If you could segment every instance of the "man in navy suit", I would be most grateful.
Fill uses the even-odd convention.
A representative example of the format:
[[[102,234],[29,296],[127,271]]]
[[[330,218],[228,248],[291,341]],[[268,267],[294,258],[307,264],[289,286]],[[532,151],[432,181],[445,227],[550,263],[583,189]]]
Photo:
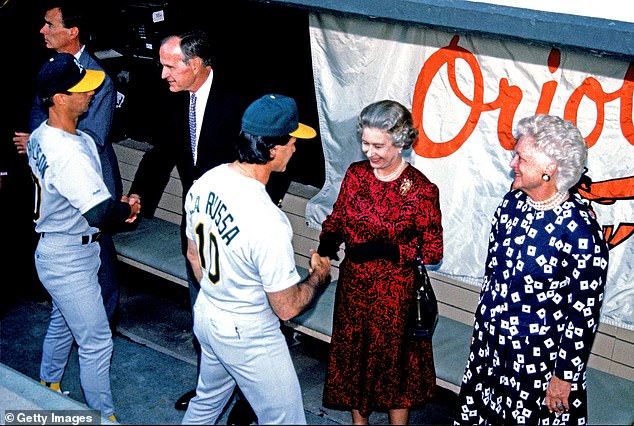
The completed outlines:
[[[113,82],[106,72],[105,80],[95,93],[87,112],[79,118],[77,128],[89,134],[95,142],[100,157],[103,179],[113,199],[119,201],[122,196],[122,184],[119,167],[110,136],[116,105],[116,90]],[[49,0],[45,7],[44,23],[40,30],[47,48],[59,53],[71,53],[85,69],[105,71],[94,56],[89,52],[83,40],[88,35],[84,30],[85,17],[81,2],[77,0]],[[119,286],[116,273],[116,251],[111,235],[112,230],[103,229],[99,242],[101,262],[98,275],[103,301],[111,328],[115,327],[115,317],[119,296]],[[36,96],[30,114],[29,127],[32,132],[48,117],[47,109],[43,108],[41,99]],[[26,154],[26,143],[31,133],[17,131],[12,138],[19,154]]]
[[[154,128],[155,133],[152,138],[153,148],[145,154],[140,163],[130,190],[130,196],[140,196],[144,202],[143,216],[152,216],[159,201],[172,169],[176,166],[182,185],[183,203],[193,182],[213,167],[237,160],[234,142],[241,130],[241,117],[250,101],[238,91],[231,88],[212,67],[213,57],[208,36],[203,30],[193,30],[181,34],[167,36],[162,40],[159,53],[162,69],[161,78],[167,81],[170,93],[160,100]],[[190,301],[193,308],[200,287],[186,258],[187,241],[184,230],[185,212],[181,225],[181,237],[183,260],[186,264],[190,294]],[[175,409],[186,410],[190,400],[195,394],[195,389],[188,392],[176,401]],[[198,367],[200,367],[200,346],[194,341],[198,355]],[[240,401],[247,413],[251,408],[245,400]]]

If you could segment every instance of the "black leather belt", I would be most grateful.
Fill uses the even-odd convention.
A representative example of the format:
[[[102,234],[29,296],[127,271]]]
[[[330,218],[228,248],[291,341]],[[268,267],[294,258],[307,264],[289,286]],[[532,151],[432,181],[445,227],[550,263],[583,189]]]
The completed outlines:
[[[82,236],[82,245],[85,245],[90,243],[99,241],[101,237],[101,232],[97,232],[97,233],[90,235],[86,235]]]
[[[102,232],[98,232],[91,235],[85,235],[81,236],[81,244],[84,245],[89,244],[93,242],[98,242],[101,238]],[[43,238],[47,235],[55,235],[55,233],[51,234],[52,233],[47,233],[43,232],[39,234],[41,238]],[[72,236],[69,235],[59,234],[57,234],[67,239]]]

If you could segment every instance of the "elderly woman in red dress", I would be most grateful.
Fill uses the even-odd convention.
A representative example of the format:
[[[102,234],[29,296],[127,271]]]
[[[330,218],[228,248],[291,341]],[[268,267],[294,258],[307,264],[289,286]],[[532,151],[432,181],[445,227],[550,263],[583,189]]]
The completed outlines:
[[[410,111],[398,102],[385,100],[368,105],[362,111],[356,124],[364,153],[368,159],[351,164],[344,177],[339,195],[332,212],[323,222],[318,253],[336,259],[340,244],[345,243],[345,257],[341,264],[334,311],[333,330],[323,400],[324,406],[351,411],[353,424],[367,424],[372,411],[388,411],[390,424],[407,424],[410,409],[422,405],[433,395],[436,380],[431,342],[408,338],[408,318],[415,294],[413,264],[419,249],[426,264],[439,264],[443,254],[443,238],[438,188],[421,172],[407,163],[402,156],[402,149],[409,149],[418,136]]]

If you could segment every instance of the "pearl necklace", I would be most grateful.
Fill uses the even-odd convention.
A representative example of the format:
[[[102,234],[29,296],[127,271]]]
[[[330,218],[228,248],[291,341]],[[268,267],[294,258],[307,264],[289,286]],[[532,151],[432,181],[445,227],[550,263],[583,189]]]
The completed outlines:
[[[568,192],[556,192],[554,195],[547,199],[542,201],[537,201],[533,200],[529,195],[527,198],[527,202],[530,206],[536,210],[543,211],[550,210],[558,206],[565,200],[568,195]]]
[[[386,176],[379,176],[377,167],[373,169],[373,170],[375,177],[381,181],[386,182],[392,181],[398,177],[404,169],[405,168],[407,164],[403,158],[401,158],[401,162],[394,172],[393,172]]]

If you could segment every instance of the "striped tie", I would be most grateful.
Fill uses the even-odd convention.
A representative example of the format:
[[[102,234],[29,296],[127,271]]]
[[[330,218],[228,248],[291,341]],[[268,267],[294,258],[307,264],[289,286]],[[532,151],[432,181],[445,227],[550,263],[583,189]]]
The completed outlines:
[[[196,154],[195,156],[196,150],[196,95],[193,93],[191,93],[189,111],[189,121],[190,141],[193,159],[195,160]]]

